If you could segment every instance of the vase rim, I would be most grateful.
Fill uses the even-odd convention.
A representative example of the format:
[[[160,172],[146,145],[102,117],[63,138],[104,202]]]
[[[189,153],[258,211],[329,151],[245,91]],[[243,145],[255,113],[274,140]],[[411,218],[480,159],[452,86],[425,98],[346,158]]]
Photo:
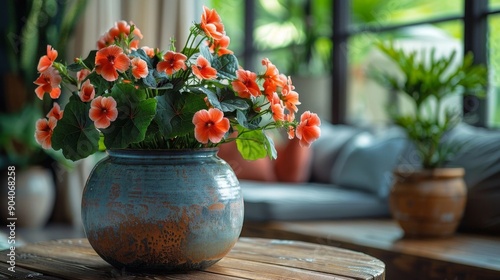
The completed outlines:
[[[465,174],[465,169],[461,167],[442,167],[438,168],[427,169],[417,168],[397,168],[392,172],[398,176],[418,176],[441,177],[463,177]]]
[[[109,156],[116,157],[138,157],[136,156],[144,157],[173,156],[177,156],[194,155],[192,154],[200,155],[207,154],[205,155],[210,156],[217,153],[219,149],[217,146],[212,148],[187,149],[107,149],[106,152]]]

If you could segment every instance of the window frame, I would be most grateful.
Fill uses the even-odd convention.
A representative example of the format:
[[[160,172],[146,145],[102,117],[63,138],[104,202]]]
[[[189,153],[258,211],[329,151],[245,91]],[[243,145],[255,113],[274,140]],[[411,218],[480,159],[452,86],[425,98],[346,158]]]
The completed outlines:
[[[380,33],[416,25],[441,23],[459,20],[463,21],[463,38],[464,54],[470,51],[474,53],[474,63],[488,65],[488,22],[489,16],[500,13],[500,9],[491,9],[488,0],[463,0],[464,9],[462,15],[436,17],[409,23],[377,26],[376,28],[368,26],[354,29],[351,26],[351,0],[332,0],[332,38],[333,43],[332,54],[332,78],[331,93],[332,97],[331,106],[331,122],[335,124],[347,124],[347,94],[349,73],[348,48],[348,41],[351,37],[364,32]],[[489,122],[488,105],[488,97],[480,99],[465,96],[463,104],[464,121],[475,126],[487,127]],[[255,0],[245,0],[245,17],[244,21],[245,27],[243,58],[246,63],[254,61],[256,50],[253,44],[253,33],[255,18]],[[247,65],[251,69],[254,65]]]

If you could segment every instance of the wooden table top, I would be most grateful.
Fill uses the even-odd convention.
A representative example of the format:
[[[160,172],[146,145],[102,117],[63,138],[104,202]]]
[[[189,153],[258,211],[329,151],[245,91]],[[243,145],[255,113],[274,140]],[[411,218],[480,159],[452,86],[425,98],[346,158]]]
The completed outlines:
[[[500,279],[500,236],[472,234],[458,232],[452,236],[444,238],[404,238],[403,232],[395,221],[387,219],[357,220],[303,221],[280,221],[263,223],[255,222],[246,222],[241,236],[252,237],[298,240],[344,248],[356,251],[364,252],[386,263],[386,275],[392,279],[466,279],[471,280]]]
[[[92,248],[86,239],[72,239],[49,241],[30,244],[16,248],[15,272],[9,271],[7,251],[0,252],[0,279],[21,278],[54,280],[55,279],[142,279],[261,279],[335,279],[339,280],[352,279],[385,279],[385,266],[383,262],[366,254],[325,245],[320,245],[306,242],[255,238],[240,238],[230,253],[216,264],[203,271],[197,271],[173,274],[155,275],[135,274],[115,269],[99,257]]]

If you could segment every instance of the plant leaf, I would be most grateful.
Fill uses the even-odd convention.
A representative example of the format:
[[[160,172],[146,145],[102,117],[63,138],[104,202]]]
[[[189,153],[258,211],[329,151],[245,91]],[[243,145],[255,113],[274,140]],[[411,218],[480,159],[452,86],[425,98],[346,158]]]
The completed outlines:
[[[154,120],[158,123],[161,132],[165,137],[170,138],[187,134],[194,130],[194,124],[192,123],[192,119],[195,113],[201,108],[207,107],[206,106],[203,95],[190,92],[169,92],[161,96],[156,97],[158,104],[157,113]]]
[[[95,65],[95,58],[97,51],[98,50],[92,50],[87,57],[83,61],[84,65],[86,66],[90,69],[94,69]],[[82,64],[76,63],[74,63],[69,65],[68,64],[67,68],[69,71],[76,72],[81,70],[85,68]]]
[[[247,130],[243,127],[239,127],[238,130],[239,137],[235,140],[238,150],[242,156],[246,160],[255,160],[266,157],[270,154],[272,155],[276,153],[276,151],[268,151],[269,147],[273,144],[269,143],[269,139],[262,130]]]
[[[63,155],[67,158],[74,161],[84,158],[98,151],[99,133],[95,127],[93,121],[89,119],[88,113],[90,108],[90,104],[81,102],[76,96],[72,96],[69,103],[65,107],[63,117],[58,123],[54,130],[52,137],[52,146],[54,150],[62,149]]]
[[[107,148],[125,148],[131,144],[144,140],[147,129],[155,115],[157,103],[156,99],[151,98],[147,100],[144,90],[137,90],[132,84],[117,84],[112,89],[111,96],[117,101],[118,117],[108,128],[102,130],[105,137],[105,144]]]
[[[220,56],[213,60],[212,65],[217,71],[217,76],[221,78],[226,79],[232,80],[237,78],[236,74],[235,74],[238,69],[238,62],[237,57],[231,54],[225,54],[227,55]]]

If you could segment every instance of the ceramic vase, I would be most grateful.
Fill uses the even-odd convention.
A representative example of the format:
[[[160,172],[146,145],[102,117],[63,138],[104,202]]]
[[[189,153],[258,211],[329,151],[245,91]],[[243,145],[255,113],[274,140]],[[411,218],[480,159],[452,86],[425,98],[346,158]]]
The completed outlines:
[[[242,229],[243,217],[243,200],[239,183],[233,171],[228,164],[217,156],[217,149],[203,149],[199,150],[108,150],[108,157],[96,164],[89,177],[83,192],[82,203],[82,219],[86,235],[91,245],[102,258],[116,268],[139,272],[164,272],[203,269],[217,262],[229,252],[236,242]]]

